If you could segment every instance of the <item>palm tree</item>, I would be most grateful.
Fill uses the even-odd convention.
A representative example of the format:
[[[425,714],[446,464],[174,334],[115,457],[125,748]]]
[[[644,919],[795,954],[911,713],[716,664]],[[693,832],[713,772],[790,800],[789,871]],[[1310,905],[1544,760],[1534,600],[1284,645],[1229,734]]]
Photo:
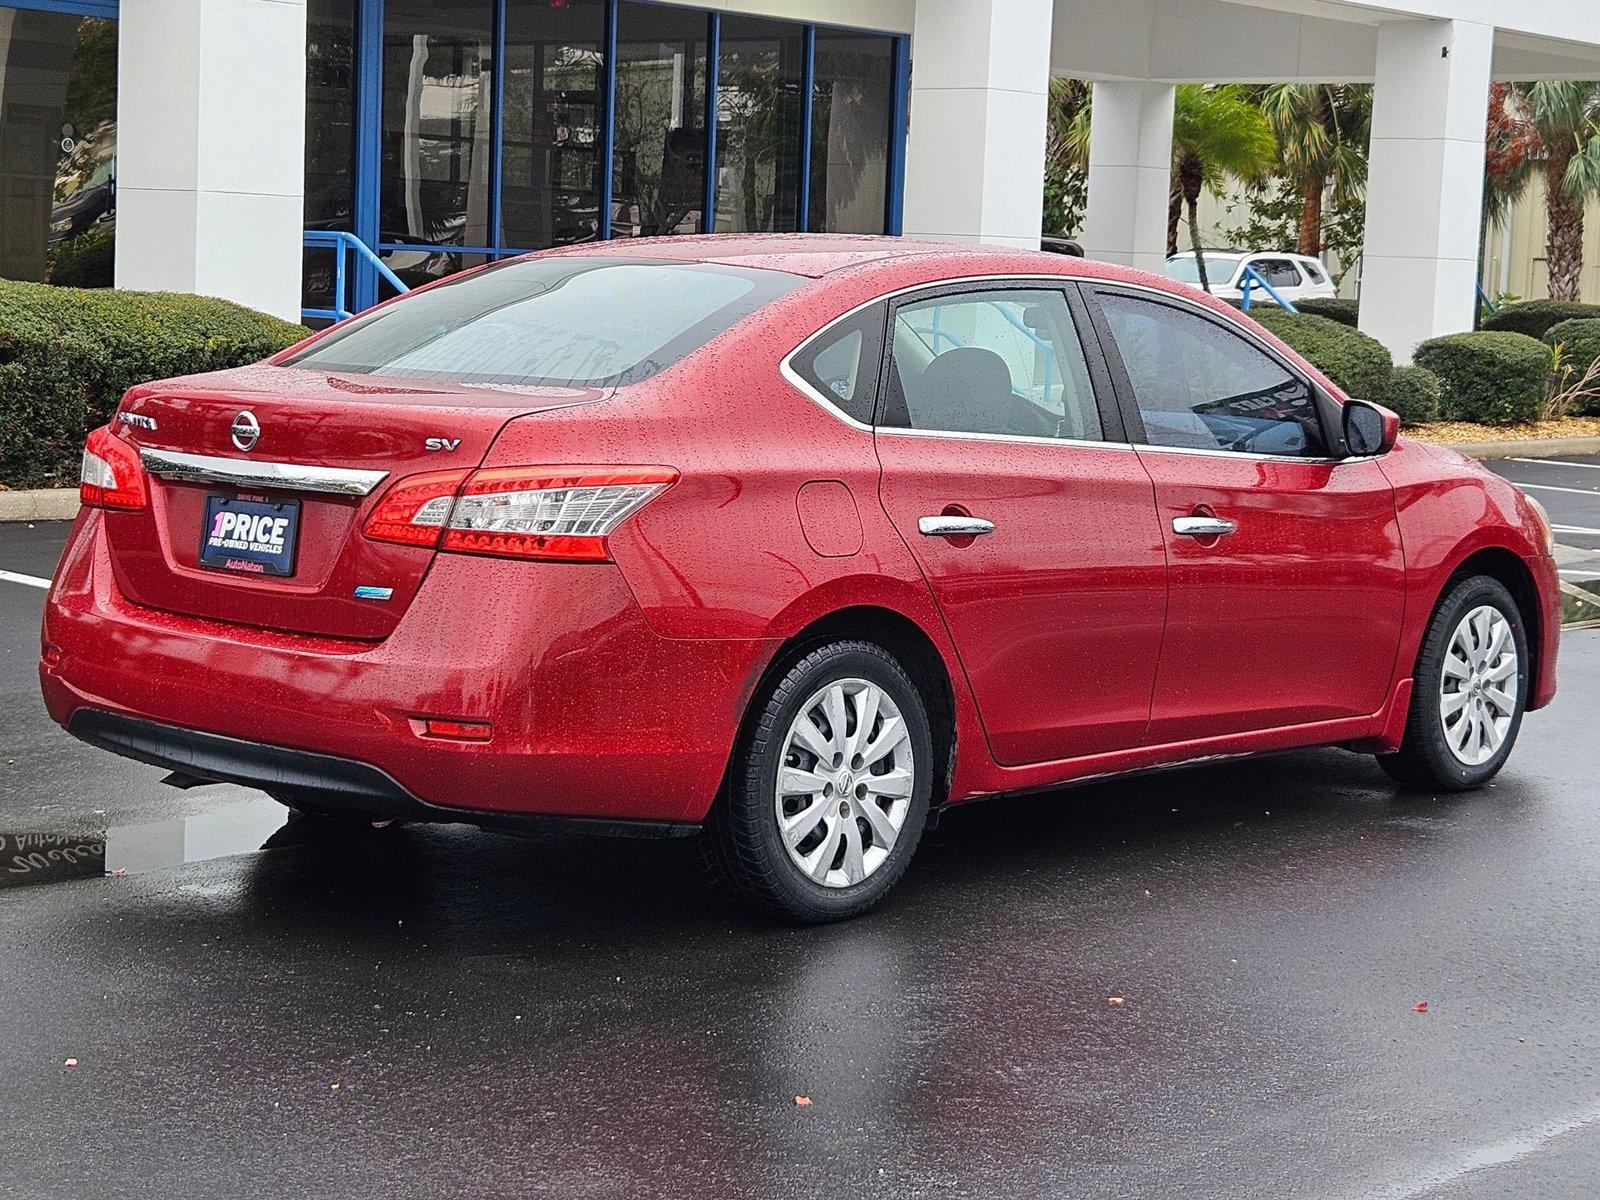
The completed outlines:
[[[1322,226],[1325,194],[1331,190],[1336,204],[1347,204],[1359,199],[1366,184],[1372,108],[1371,85],[1283,84],[1261,88],[1258,101],[1277,137],[1281,158],[1280,173],[1288,179],[1302,198],[1297,242],[1300,253],[1317,257],[1322,251]]]
[[[1260,109],[1249,101],[1243,88],[1233,85],[1211,86],[1188,84],[1177,87],[1174,117],[1172,187],[1168,216],[1167,255],[1177,254],[1179,222],[1186,209],[1192,250],[1196,257],[1201,288],[1211,290],[1201,245],[1197,208],[1202,189],[1221,195],[1227,176],[1250,182],[1267,174],[1277,162],[1278,147],[1269,122]]]
[[[1583,256],[1584,212],[1588,200],[1600,195],[1600,82],[1563,82],[1520,84],[1507,96],[1507,108],[1516,124],[1537,137],[1543,149],[1542,167],[1545,180],[1548,224],[1547,255],[1550,299],[1575,300],[1579,298]]]
[[[1177,254],[1179,226],[1187,212],[1191,246],[1197,258],[1201,288],[1209,289],[1197,215],[1198,199],[1204,189],[1220,195],[1228,177],[1251,182],[1266,175],[1277,163],[1277,144],[1268,121],[1259,108],[1250,102],[1245,89],[1236,85],[1185,84],[1177,86],[1173,126],[1171,186],[1168,215],[1167,254]],[[1083,103],[1061,129],[1052,129],[1052,138],[1065,158],[1080,170],[1086,169],[1092,125],[1091,105]]]

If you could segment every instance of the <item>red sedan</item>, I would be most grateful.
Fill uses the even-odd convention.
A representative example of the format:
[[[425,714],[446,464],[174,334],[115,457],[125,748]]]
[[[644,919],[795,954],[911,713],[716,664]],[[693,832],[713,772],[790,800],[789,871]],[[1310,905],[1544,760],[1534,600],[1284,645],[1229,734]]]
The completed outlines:
[[[503,828],[558,817],[599,830],[661,836],[700,831],[735,890],[768,910],[811,921],[850,916],[879,899],[904,871],[933,812],[972,798],[1229,755],[1333,744],[1368,752],[1405,785],[1455,790],[1484,784],[1508,758],[1524,712],[1552,699],[1560,604],[1547,520],[1518,490],[1455,453],[1399,438],[1393,414],[1346,396],[1303,360],[1236,311],[1162,278],[1060,256],[867,237],[717,237],[618,243],[537,254],[453,277],[321,333],[257,367],[136,387],[87,445],[80,515],[48,600],[40,674],[50,713],[78,738],[193,778],[251,784],[316,819],[458,821]]]

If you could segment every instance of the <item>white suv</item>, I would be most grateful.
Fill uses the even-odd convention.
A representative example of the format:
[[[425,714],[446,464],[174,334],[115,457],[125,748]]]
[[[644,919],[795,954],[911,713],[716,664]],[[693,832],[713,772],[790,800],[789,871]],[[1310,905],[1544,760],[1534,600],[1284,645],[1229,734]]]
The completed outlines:
[[[1242,286],[1245,269],[1250,266],[1281,296],[1292,303],[1309,298],[1331,298],[1337,296],[1337,290],[1321,263],[1315,258],[1288,252],[1231,253],[1206,251],[1205,262],[1211,293],[1221,299],[1236,301],[1242,299]],[[1165,272],[1170,278],[1199,287],[1199,271],[1193,252],[1171,256],[1167,261]],[[1252,303],[1272,301],[1262,288],[1254,288],[1252,292]]]

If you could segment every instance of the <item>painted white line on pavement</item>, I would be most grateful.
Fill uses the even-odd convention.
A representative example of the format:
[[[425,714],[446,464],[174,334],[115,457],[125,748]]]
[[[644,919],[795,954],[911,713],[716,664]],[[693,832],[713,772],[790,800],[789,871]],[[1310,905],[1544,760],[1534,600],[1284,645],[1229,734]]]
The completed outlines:
[[[1552,459],[1530,458],[1512,458],[1508,461],[1540,465],[1550,465],[1600,470],[1600,464],[1592,463],[1581,463]]]
[[[1572,569],[1558,570],[1558,575],[1562,577],[1580,579],[1600,579],[1600,571],[1592,571]]]
[[[1367,1200],[1409,1200],[1437,1193],[1445,1187],[1478,1172],[1516,1163],[1540,1151],[1549,1144],[1600,1122],[1600,1107],[1595,1107],[1509,1136],[1499,1141],[1472,1147],[1453,1161],[1420,1171],[1386,1189],[1366,1191],[1360,1194]]]
[[[1522,490],[1539,490],[1553,492],[1584,495],[1594,497],[1600,497],[1600,489],[1585,489],[1533,484],[1509,481]]]
[[[1561,533],[1600,536],[1600,528],[1595,528],[1556,524],[1551,527],[1553,532]]]
[[[51,580],[30,575],[0,570],[0,581],[16,583],[48,590],[51,585]]]

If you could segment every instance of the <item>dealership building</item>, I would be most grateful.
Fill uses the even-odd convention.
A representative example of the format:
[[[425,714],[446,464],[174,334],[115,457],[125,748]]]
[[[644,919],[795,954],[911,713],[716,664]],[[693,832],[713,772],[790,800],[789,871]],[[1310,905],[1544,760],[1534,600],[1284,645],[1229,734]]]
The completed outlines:
[[[1600,79],[1600,4],[1582,0],[711,0],[13,0],[0,6],[0,278],[218,294],[279,315],[363,307],[394,290],[512,254],[580,241],[693,232],[820,231],[922,235],[1016,246],[1039,244],[1049,77],[1095,80],[1088,212],[1082,239],[1090,256],[1157,270],[1164,258],[1174,87],[1179,82],[1375,81],[1361,325],[1403,356],[1422,338],[1471,326],[1479,261],[1484,128],[1490,80]]]

